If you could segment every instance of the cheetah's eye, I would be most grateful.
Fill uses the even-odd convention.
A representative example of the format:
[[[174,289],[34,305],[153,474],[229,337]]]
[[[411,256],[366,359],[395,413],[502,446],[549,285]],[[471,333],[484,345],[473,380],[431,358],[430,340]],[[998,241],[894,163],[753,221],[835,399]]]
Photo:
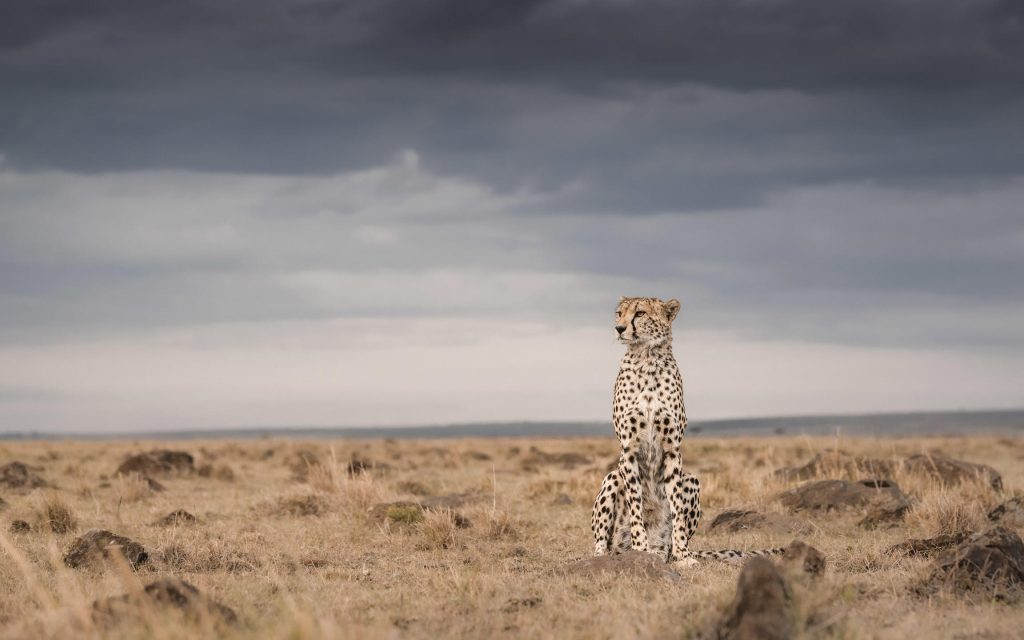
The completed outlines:
[[[641,317],[647,314],[646,313],[646,312],[641,310],[635,312],[634,317]]]

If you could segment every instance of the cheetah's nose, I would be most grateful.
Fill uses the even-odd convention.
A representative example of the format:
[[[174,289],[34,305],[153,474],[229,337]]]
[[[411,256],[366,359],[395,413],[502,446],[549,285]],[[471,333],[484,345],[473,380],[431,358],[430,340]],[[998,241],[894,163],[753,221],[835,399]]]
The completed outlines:
[[[623,334],[627,327],[623,325],[619,325],[615,327],[615,328],[619,335]]]

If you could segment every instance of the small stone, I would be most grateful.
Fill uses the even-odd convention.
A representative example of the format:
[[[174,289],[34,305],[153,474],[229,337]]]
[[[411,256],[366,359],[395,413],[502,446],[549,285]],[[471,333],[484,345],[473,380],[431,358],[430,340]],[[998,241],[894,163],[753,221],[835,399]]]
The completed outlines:
[[[786,640],[794,636],[791,608],[791,592],[784,578],[772,562],[762,557],[754,557],[746,563],[739,577],[735,596],[717,630],[717,637],[722,640]]]
[[[852,508],[881,508],[896,512],[909,506],[910,500],[893,481],[885,480],[865,480],[854,482],[843,480],[824,480],[809,482],[796,488],[781,493],[777,497],[783,505],[794,511],[809,510],[831,511]]]
[[[999,600],[1017,601],[1024,590],[1024,541],[1013,531],[997,525],[989,530],[975,534],[954,548],[942,552],[934,560],[930,577],[919,587],[918,592],[926,593],[942,588],[948,588],[959,595],[968,596],[979,594],[985,599],[992,598]]]
[[[987,514],[990,521],[997,522],[1005,526],[1014,527],[1024,527],[1024,496],[1017,496],[999,505]]]
[[[161,450],[154,450],[128,457],[118,468],[114,474],[127,475],[133,472],[143,476],[167,475],[174,473],[190,473],[194,471],[194,460],[192,455],[184,451]]]
[[[708,528],[709,531],[722,531],[730,533],[737,533],[751,530],[793,534],[794,535],[808,533],[811,529],[810,524],[789,514],[770,512],[760,512],[736,509],[738,510],[726,510],[718,514],[710,524]]]
[[[15,461],[0,466],[0,486],[4,486],[11,489],[31,489],[50,486],[43,478],[36,473],[36,467],[31,467],[21,462]]]
[[[99,624],[111,624],[125,618],[148,617],[147,608],[153,606],[173,608],[183,612],[187,616],[195,621],[210,620],[216,624],[230,625],[237,622],[237,614],[230,608],[202,594],[197,588],[185,581],[175,578],[165,578],[149,583],[139,592],[99,600],[93,603],[93,619]]]
[[[153,525],[160,526],[172,526],[195,523],[197,519],[194,515],[183,509],[179,509],[169,513],[165,516],[157,520]]]
[[[816,577],[824,573],[826,566],[826,560],[824,555],[816,548],[798,540],[794,540],[785,550],[782,555],[783,562],[800,568],[803,572]]]
[[[134,568],[148,561],[149,555],[141,545],[129,539],[106,530],[93,529],[78,537],[70,546],[64,557],[64,561],[67,566],[74,568],[80,567],[96,559],[109,556],[111,550],[117,548]]]
[[[10,525],[9,529],[11,533],[22,533],[31,531],[31,525],[27,522],[23,520],[13,520]]]
[[[937,552],[952,548],[966,540],[970,536],[964,532],[959,534],[945,534],[927,539],[909,539],[903,542],[889,547],[886,551],[887,554],[897,554],[929,556]]]

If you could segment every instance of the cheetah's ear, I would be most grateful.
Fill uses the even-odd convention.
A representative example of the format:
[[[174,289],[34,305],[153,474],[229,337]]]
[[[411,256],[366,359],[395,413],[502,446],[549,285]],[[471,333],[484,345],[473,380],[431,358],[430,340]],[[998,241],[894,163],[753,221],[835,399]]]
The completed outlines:
[[[674,298],[664,303],[668,318],[670,322],[674,320],[678,314],[681,305],[679,301]]]

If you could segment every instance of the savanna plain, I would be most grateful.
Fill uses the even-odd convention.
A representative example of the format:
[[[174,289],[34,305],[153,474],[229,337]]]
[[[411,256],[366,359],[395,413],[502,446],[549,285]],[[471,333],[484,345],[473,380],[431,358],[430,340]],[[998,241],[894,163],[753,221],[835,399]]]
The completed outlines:
[[[488,637],[709,638],[728,636],[743,564],[707,560],[694,567],[659,567],[641,562],[592,562],[591,507],[602,478],[618,454],[617,440],[609,438],[380,440],[114,441],[15,441],[0,443],[0,637],[249,638],[484,638]],[[1013,577],[1001,574],[975,589],[958,578],[936,579],[942,557],[953,558],[973,534],[997,529],[1004,538],[1024,534],[1024,437],[829,438],[824,437],[714,438],[687,438],[683,461],[701,480],[704,517],[690,547],[697,549],[757,549],[804,541],[825,556],[824,570],[811,572],[776,561],[785,584],[781,605],[790,635],[800,638],[1024,638],[1024,605]]]

